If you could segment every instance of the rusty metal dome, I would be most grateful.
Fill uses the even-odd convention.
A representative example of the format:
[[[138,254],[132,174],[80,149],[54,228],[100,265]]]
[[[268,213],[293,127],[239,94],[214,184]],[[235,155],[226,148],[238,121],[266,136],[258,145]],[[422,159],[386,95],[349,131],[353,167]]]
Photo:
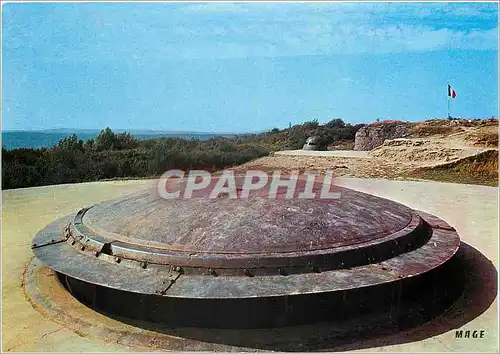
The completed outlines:
[[[36,257],[57,273],[74,296],[95,309],[122,316],[157,322],[206,327],[272,327],[323,320],[329,316],[341,317],[383,306],[393,307],[395,299],[418,288],[419,281],[449,260],[459,248],[460,240],[455,230],[437,217],[412,209],[395,202],[345,188],[334,186],[335,191],[340,193],[340,199],[266,198],[264,194],[244,199],[233,199],[226,197],[164,200],[153,190],[147,190],[122,198],[93,205],[52,223],[35,236],[32,247]]]

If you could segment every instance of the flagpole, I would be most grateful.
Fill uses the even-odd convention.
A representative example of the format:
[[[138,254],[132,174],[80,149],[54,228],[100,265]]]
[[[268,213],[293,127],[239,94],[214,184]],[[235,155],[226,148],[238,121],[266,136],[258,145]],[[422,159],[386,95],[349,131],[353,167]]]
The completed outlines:
[[[450,113],[450,85],[448,81],[447,86],[447,118],[451,118]]]

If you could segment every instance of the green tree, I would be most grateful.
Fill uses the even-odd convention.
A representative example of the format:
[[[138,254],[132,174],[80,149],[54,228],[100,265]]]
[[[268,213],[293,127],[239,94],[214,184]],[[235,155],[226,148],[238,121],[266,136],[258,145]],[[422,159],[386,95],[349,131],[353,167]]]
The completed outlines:
[[[330,120],[325,126],[332,128],[344,128],[345,126],[345,124],[343,120],[339,118],[335,118],[337,119]]]
[[[79,140],[76,135],[77,134],[72,135],[61,140],[60,140],[56,146],[56,149],[64,150],[70,152],[80,151],[82,152],[84,151],[84,147],[83,140]]]
[[[101,131],[97,137],[96,142],[96,147],[97,151],[110,150],[114,148],[116,141],[116,136],[113,132],[108,126],[107,128]]]

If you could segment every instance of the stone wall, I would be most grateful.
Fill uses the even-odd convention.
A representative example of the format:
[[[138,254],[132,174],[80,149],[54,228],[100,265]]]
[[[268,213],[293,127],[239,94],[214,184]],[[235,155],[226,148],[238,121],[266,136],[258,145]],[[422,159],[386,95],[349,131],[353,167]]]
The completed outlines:
[[[372,123],[363,127],[358,130],[355,136],[355,141],[354,150],[361,151],[366,151],[371,150],[383,144],[386,139],[392,139],[405,137],[409,132],[412,123],[408,123],[400,121],[384,121]]]

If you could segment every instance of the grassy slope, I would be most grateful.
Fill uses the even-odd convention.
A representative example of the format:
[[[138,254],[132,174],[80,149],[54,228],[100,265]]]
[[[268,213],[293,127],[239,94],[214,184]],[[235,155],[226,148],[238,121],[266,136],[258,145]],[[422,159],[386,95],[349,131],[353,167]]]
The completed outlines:
[[[498,186],[498,150],[491,149],[474,156],[464,158],[453,162],[430,167],[419,168],[411,172],[409,177],[426,179],[445,182],[486,185],[491,186]]]

